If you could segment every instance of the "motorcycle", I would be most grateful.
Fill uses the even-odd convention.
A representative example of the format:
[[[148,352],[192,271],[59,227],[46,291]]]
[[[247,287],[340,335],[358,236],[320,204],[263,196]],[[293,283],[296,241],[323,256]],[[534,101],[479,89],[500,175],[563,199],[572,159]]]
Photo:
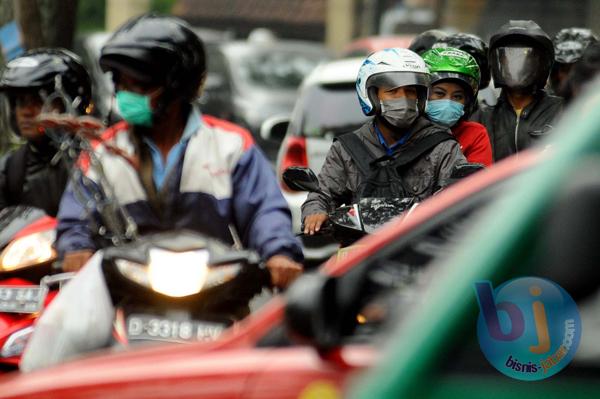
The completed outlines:
[[[345,248],[364,236],[370,234],[378,228],[393,218],[407,212],[411,212],[419,203],[413,198],[380,198],[370,197],[361,199],[355,203],[338,207],[329,213],[328,223],[319,231],[323,234],[331,234]],[[293,190],[315,192],[329,196],[320,190],[317,176],[311,169],[302,167],[289,167],[284,172],[282,176],[284,183]]]
[[[271,278],[268,269],[261,263],[258,255],[252,251],[236,250],[216,240],[197,233],[184,231],[161,233],[140,238],[132,243],[106,249],[102,259],[102,270],[115,310],[113,337],[116,343],[125,346],[157,341],[178,343],[217,339],[224,330],[249,313],[248,302],[270,284]]]
[[[16,206],[3,209],[0,213],[0,270],[0,370],[5,371],[16,370],[25,346],[33,330],[33,325],[40,313],[52,300],[58,291],[53,288],[71,276],[67,274],[52,276],[53,264],[56,259],[56,253],[52,246],[55,239],[56,219],[46,216],[41,209],[24,206]]]

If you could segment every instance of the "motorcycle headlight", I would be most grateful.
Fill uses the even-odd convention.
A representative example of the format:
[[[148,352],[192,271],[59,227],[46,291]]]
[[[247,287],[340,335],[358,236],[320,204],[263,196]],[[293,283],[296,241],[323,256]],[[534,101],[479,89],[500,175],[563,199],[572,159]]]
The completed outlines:
[[[17,331],[10,335],[3,346],[0,352],[0,357],[6,358],[23,355],[22,354],[32,333],[34,329],[32,325],[23,329]]]
[[[241,270],[241,265],[235,264],[212,267],[208,265],[209,256],[208,251],[202,250],[183,252],[174,252],[158,249],[150,249],[149,263],[145,265],[118,258],[115,263],[120,273],[129,279],[162,294],[173,297],[181,297],[196,294],[205,289],[219,285],[232,279]]]
[[[10,271],[31,266],[37,264],[48,262],[56,259],[56,253],[52,246],[55,240],[56,234],[55,230],[48,230],[21,237],[11,243],[5,248],[0,256],[0,269],[3,271]]]

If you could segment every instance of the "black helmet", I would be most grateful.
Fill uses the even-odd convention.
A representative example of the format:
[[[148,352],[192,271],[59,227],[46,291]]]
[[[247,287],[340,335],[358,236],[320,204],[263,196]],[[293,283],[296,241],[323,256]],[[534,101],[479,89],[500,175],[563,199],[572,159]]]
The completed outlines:
[[[441,38],[432,48],[446,47],[450,47],[459,49],[468,53],[474,58],[479,66],[481,74],[479,88],[482,89],[486,88],[489,84],[491,77],[488,59],[488,46],[481,38],[473,34],[467,33],[457,33]]]
[[[91,98],[91,83],[89,75],[83,66],[78,56],[67,50],[58,48],[40,48],[29,51],[7,63],[0,78],[0,92],[4,92],[8,96],[12,106],[16,94],[35,91],[40,92],[47,96],[52,94],[58,90],[60,85],[80,114],[89,113]]]
[[[178,97],[186,101],[191,101],[196,97],[206,70],[204,46],[199,38],[184,21],[174,17],[147,14],[128,21],[113,34],[102,49],[99,63],[103,70],[113,72],[113,80],[118,81],[120,72],[129,73],[138,79],[165,87],[165,98],[169,101]]]
[[[546,84],[554,59],[554,48],[550,37],[532,20],[514,20],[504,25],[491,37],[490,42],[489,60],[494,81],[496,87],[505,87],[521,89],[527,88],[542,89]]]
[[[420,55],[426,51],[432,48],[434,44],[447,35],[447,33],[440,30],[432,29],[423,32],[415,37],[408,48],[410,50]]]
[[[590,29],[580,28],[565,28],[558,32],[554,39],[555,60],[557,63],[570,64],[577,62],[581,57],[585,49],[592,43],[598,42],[598,38],[593,33]]]

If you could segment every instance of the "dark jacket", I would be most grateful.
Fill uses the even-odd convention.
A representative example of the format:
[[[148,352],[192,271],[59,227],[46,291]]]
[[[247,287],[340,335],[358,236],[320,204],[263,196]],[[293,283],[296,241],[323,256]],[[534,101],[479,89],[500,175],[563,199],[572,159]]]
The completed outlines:
[[[23,205],[33,206],[44,210],[49,215],[54,217],[57,213],[62,195],[68,181],[71,165],[64,157],[57,159],[55,163],[51,162],[58,150],[50,143],[46,142],[42,145],[25,144],[15,151],[4,156],[0,161],[0,209],[10,206]]]
[[[320,189],[333,197],[334,203],[330,202],[324,195],[311,192],[302,207],[302,217],[317,213],[326,213],[344,203],[349,203],[362,182],[362,176],[353,160],[339,141],[335,141],[331,147],[319,175]],[[411,195],[420,200],[430,196],[450,177],[455,166],[467,162],[461,151],[458,143],[454,140],[449,140],[441,143],[406,167],[400,175]],[[400,153],[417,141],[440,130],[450,132],[449,130],[434,124],[424,117],[419,117],[413,126],[414,132],[405,144],[396,149],[396,153]],[[380,157],[386,155],[386,151],[379,141],[372,120],[353,133],[359,136],[373,155]]]
[[[561,112],[562,108],[562,98],[551,96],[542,90],[537,93],[533,102],[523,109],[519,118],[509,102],[506,93],[503,91],[494,107],[483,107],[470,119],[484,125],[487,129],[491,141],[494,161],[498,161],[513,154],[530,147],[543,138],[552,130],[554,122]]]

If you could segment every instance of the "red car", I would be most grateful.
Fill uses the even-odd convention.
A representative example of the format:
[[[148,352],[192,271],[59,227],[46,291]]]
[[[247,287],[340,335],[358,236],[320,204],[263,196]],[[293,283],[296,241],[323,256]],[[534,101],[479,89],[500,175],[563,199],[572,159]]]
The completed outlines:
[[[544,155],[530,152],[521,154],[466,179],[420,205],[401,222],[393,221],[377,233],[362,240],[345,256],[334,257],[316,273],[304,275],[291,287],[285,299],[277,297],[216,342],[181,345],[168,345],[122,353],[96,356],[28,374],[6,376],[0,383],[0,397],[5,398],[246,398],[319,398],[340,397],[353,375],[374,364],[378,355],[377,342],[384,339],[393,314],[410,299],[410,290],[419,289],[418,278],[428,271],[427,266],[438,256],[442,256],[460,228],[496,197],[510,179],[526,174]]]

